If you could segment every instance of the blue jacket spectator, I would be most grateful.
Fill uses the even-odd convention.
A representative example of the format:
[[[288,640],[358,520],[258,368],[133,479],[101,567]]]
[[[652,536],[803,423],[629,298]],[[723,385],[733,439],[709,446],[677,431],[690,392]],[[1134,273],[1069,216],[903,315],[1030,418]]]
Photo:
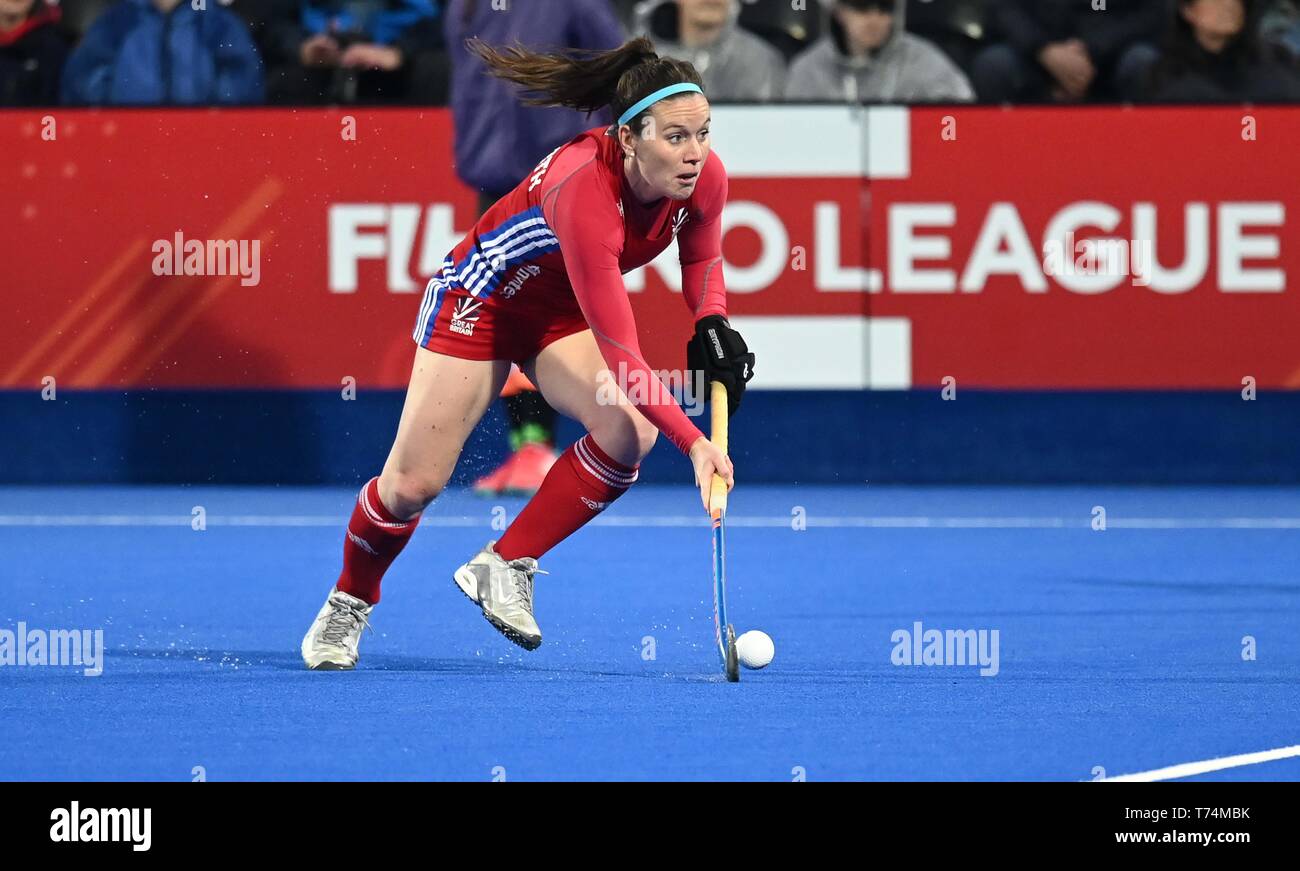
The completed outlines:
[[[516,87],[486,73],[483,62],[465,48],[465,40],[475,35],[492,46],[508,45],[517,40],[531,48],[609,50],[622,44],[626,36],[608,0],[515,0],[506,11],[495,9],[492,0],[451,0],[447,9],[444,30],[452,61],[451,103],[456,134],[455,151],[457,171],[462,180],[494,199],[514,187],[548,152],[584,130],[610,121],[603,112],[590,117],[568,109],[521,106]]]
[[[261,103],[264,94],[260,58],[244,22],[236,14],[210,0],[197,10],[187,0],[122,0],[97,19],[67,62],[62,83],[62,102],[70,104],[113,105],[193,105]]]
[[[301,25],[307,34],[340,33],[365,34],[371,42],[383,45],[395,44],[408,28],[424,20],[433,21],[438,17],[438,10],[431,0],[383,0],[379,2],[349,2],[345,0],[318,0],[318,2],[303,2],[301,9]]]

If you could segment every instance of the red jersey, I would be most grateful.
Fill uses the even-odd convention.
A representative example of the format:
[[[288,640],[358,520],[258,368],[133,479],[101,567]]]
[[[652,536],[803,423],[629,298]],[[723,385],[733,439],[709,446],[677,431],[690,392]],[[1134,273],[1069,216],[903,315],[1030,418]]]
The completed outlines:
[[[696,318],[727,314],[721,255],[721,213],[729,190],[724,166],[714,152],[707,157],[690,198],[681,201],[664,198],[647,206],[637,200],[626,181],[621,148],[610,127],[589,130],[552,152],[519,185],[492,206],[448,256],[438,274],[429,282],[413,338],[429,347],[438,328],[467,337],[485,316],[500,322],[527,318],[543,325],[580,316],[591,329],[610,372],[627,374],[628,383],[660,384],[642,358],[630,303],[621,275],[653,261],[676,238],[679,246],[684,300]],[[701,434],[664,387],[663,393],[636,403],[640,411],[684,453]],[[456,312],[449,316],[443,304],[447,297],[454,299]],[[441,350],[455,347],[451,337],[443,336]],[[521,353],[536,354],[539,343]]]

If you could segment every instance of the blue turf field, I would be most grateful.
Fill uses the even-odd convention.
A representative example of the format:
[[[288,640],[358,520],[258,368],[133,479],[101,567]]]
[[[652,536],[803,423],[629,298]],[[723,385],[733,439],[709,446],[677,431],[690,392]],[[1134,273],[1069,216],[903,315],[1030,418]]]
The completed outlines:
[[[728,541],[730,609],[738,631],[763,627],[776,641],[774,665],[725,684],[712,645],[708,524],[691,489],[641,486],[542,561],[536,608],[546,641],[531,655],[505,642],[455,589],[450,573],[490,537],[494,504],[513,514],[519,501],[484,502],[462,492],[443,495],[389,575],[356,673],[308,673],[299,660],[298,642],[338,573],[341,533],[355,490],[277,488],[9,488],[0,490],[0,628],[103,628],[108,651],[103,676],[87,678],[72,668],[0,667],[0,778],[189,780],[196,765],[211,779],[493,779],[721,778],[791,780],[801,768],[808,779],[1091,779],[1098,765],[1111,775],[1300,744],[1300,489],[743,487],[733,495]],[[919,620],[926,628],[999,630],[1000,673],[981,678],[972,667],[905,667],[891,664],[891,634]],[[1300,779],[1300,758],[1205,774],[1214,779]],[[1107,508],[1107,530],[1089,528],[1094,505]],[[191,507],[206,508],[208,529],[190,529]],[[1256,638],[1258,660],[1242,661],[1242,637]],[[807,530],[790,528],[796,505],[807,513]],[[654,638],[655,659],[641,658],[646,636]]]

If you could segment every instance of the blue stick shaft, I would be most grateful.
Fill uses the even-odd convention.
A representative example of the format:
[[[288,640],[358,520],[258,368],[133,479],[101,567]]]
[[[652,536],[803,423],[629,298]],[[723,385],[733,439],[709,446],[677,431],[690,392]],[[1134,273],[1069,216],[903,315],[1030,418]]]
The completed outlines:
[[[728,624],[726,611],[725,564],[724,516],[719,512],[713,516],[713,555],[715,637],[722,662],[726,664],[726,653],[725,628]]]

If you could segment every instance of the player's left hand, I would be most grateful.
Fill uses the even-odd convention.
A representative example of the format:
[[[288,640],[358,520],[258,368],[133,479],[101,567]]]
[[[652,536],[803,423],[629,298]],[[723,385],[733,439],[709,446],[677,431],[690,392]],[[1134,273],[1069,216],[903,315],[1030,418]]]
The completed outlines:
[[[726,483],[728,492],[734,487],[734,468],[729,457],[719,448],[706,438],[700,437],[692,444],[689,453],[689,458],[693,466],[697,485],[700,490],[702,502],[706,511],[710,510],[710,499],[713,475],[721,475]]]
[[[738,332],[731,328],[726,319],[717,315],[710,315],[699,320],[695,326],[695,336],[687,342],[687,368],[692,371],[704,370],[706,388],[715,381],[723,383],[727,388],[728,395],[729,417],[738,410],[747,383],[753,376],[755,357]]]

